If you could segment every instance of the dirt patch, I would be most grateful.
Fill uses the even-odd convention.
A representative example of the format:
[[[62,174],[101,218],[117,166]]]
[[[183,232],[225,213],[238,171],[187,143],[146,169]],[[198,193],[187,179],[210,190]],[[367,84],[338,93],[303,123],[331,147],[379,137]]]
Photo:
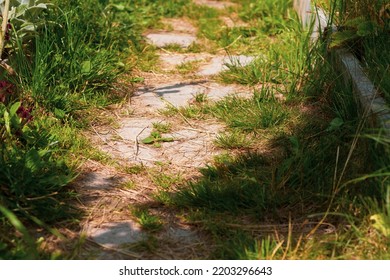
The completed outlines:
[[[167,25],[167,30],[165,31],[174,31],[180,33],[185,33],[195,35],[197,32],[197,28],[193,26],[193,25],[188,19],[184,18],[165,18],[161,21],[166,27]]]
[[[240,19],[238,15],[234,13],[232,13],[229,17],[227,16],[221,16],[220,18],[228,28],[241,27],[248,27],[249,25],[250,24],[246,23]]]
[[[245,66],[249,64],[255,59],[253,56],[239,55],[236,55],[232,56],[214,56],[208,64],[202,66],[198,72],[196,73],[199,75],[205,76],[216,75],[225,70],[227,70],[229,65],[241,66]]]
[[[220,1],[204,0],[194,0],[193,2],[198,5],[202,5],[217,9],[224,9],[228,7],[232,7],[237,5],[236,4],[229,2]]]
[[[205,63],[211,60],[212,56],[210,54],[204,53],[197,53],[195,54],[191,53],[179,54],[171,53],[167,53],[161,52],[160,54],[161,66],[163,71],[172,71],[176,70],[176,67],[182,65],[186,63],[195,62]]]

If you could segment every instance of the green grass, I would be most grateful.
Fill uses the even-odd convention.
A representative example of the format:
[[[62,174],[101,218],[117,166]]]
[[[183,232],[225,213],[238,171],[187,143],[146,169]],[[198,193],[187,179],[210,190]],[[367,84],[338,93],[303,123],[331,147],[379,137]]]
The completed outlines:
[[[252,99],[246,99],[235,96],[230,96],[216,103],[215,105],[208,109],[214,116],[226,122],[229,127],[246,132],[256,132],[262,129],[273,128],[282,125],[289,115],[289,114],[282,105],[274,98],[270,95],[263,93],[255,93]]]
[[[252,141],[244,134],[237,130],[233,130],[228,132],[219,134],[215,140],[215,143],[218,147],[230,149],[235,149],[250,148],[250,146]]]
[[[177,69],[179,73],[183,74],[187,74],[195,72],[199,67],[199,66],[202,61],[200,60],[194,60],[196,61],[192,61],[184,62],[176,66],[176,70]]]
[[[366,69],[374,82],[380,90],[388,104],[390,104],[390,70],[389,66],[390,62],[390,52],[389,48],[390,42],[389,37],[384,33],[375,38],[367,39],[364,45],[365,53],[364,58],[364,62],[366,66]]]
[[[35,231],[39,230],[57,236],[54,225],[63,224],[71,225],[81,212],[71,206],[75,195],[70,183],[78,175],[76,169],[85,158],[99,161],[103,163],[114,164],[108,156],[90,147],[90,142],[83,138],[80,129],[88,126],[98,108],[123,100],[128,93],[121,92],[117,84],[118,78],[124,71],[128,73],[135,67],[147,69],[153,67],[154,49],[147,49],[141,33],[146,29],[158,25],[162,16],[180,16],[189,1],[159,1],[147,2],[141,0],[130,3],[123,1],[69,0],[65,1],[51,1],[56,5],[38,16],[35,20],[44,19],[39,24],[38,32],[31,37],[16,36],[17,32],[10,32],[11,38],[4,55],[15,74],[2,73],[2,80],[7,81],[5,85],[6,95],[0,94],[0,149],[0,210],[0,258],[12,259],[27,258],[51,258],[50,252],[39,249],[41,241],[35,239]],[[142,172],[131,167],[128,172]],[[130,82],[134,82],[139,78],[129,78]],[[13,28],[21,28],[18,24]],[[18,230],[21,234],[15,235]]]
[[[291,8],[292,1],[251,0],[235,1],[239,6],[223,11],[195,6],[188,1],[110,1],[75,1],[55,1],[61,8],[46,12],[47,19],[56,23],[43,26],[36,38],[25,41],[12,40],[15,49],[7,54],[16,76],[3,75],[2,79],[13,82],[12,94],[0,95],[0,259],[67,258],[39,248],[43,241],[35,237],[36,230],[63,240],[54,227],[76,224],[81,211],[72,207],[75,194],[70,184],[77,174],[76,169],[85,158],[92,159],[115,166],[109,156],[90,148],[90,143],[81,136],[80,129],[88,127],[89,120],[95,120],[92,111],[124,98],[114,90],[119,75],[135,67],[149,71],[155,68],[157,59],[155,48],[146,46],[141,34],[145,29],[158,27],[161,17],[189,17],[199,29],[200,44],[189,48],[214,52],[225,48],[231,55],[237,52],[253,54],[258,58],[248,66],[233,65],[219,77],[223,82],[250,85],[257,88],[249,98],[230,96],[212,104],[203,94],[196,94],[194,104],[181,108],[169,107],[163,114],[178,116],[188,123],[192,119],[215,118],[226,124],[228,130],[218,136],[215,143],[228,151],[215,158],[214,162],[201,169],[201,175],[189,181],[184,181],[182,175],[168,172],[169,164],[161,164],[160,168],[149,169],[139,165],[118,166],[119,170],[136,176],[148,176],[157,189],[152,195],[166,211],[175,212],[189,224],[194,223],[212,242],[210,259],[389,259],[390,206],[389,189],[389,140],[367,127],[351,94],[351,85],[344,85],[325,59],[324,45],[307,45],[310,36],[300,28]],[[158,245],[153,233],[158,233],[165,224],[164,218],[141,204],[131,213],[150,235],[148,240],[135,245],[132,249],[154,251]],[[378,41],[365,41],[371,76],[386,90],[388,81],[385,56],[386,38]],[[227,28],[219,18],[231,11],[235,12],[250,26]],[[171,123],[154,123],[153,142],[164,142],[162,135],[171,131]],[[190,71],[195,65],[182,65],[179,70]],[[133,188],[135,183],[129,180],[123,187]],[[277,99],[282,94],[287,100]]]
[[[170,132],[172,128],[172,124],[168,122],[154,122],[153,124],[152,122],[153,129],[160,133],[166,133]]]
[[[333,21],[342,28],[330,36],[333,40],[331,46],[341,47],[340,46],[349,48],[362,62],[366,71],[379,89],[389,104],[390,81],[389,66],[390,59],[389,54],[389,41],[388,36],[390,29],[390,4],[389,0],[371,1],[364,0],[360,1],[345,0],[341,1],[331,1],[331,8],[338,12],[337,16],[333,16]]]
[[[245,137],[254,133],[259,138],[253,146],[266,139],[266,146],[236,155],[227,154],[216,158],[214,163],[201,170],[202,177],[186,183],[178,184],[177,191],[168,190],[161,202],[174,209],[188,213],[187,220],[202,226],[212,239],[216,248],[209,257],[219,259],[348,259],[352,258],[373,259],[388,259],[389,206],[388,189],[388,143],[381,138],[370,133],[355,101],[350,94],[351,86],[345,84],[324,58],[324,45],[306,46],[308,38],[296,23],[287,20],[290,29],[278,32],[278,24],[263,27],[267,30],[275,30],[276,42],[251,65],[244,67],[234,65],[220,77],[226,82],[254,85],[261,83],[261,90],[248,99],[231,96],[212,104],[202,104],[203,112],[222,120],[232,131],[219,136],[215,142],[225,148],[242,147]],[[265,18],[267,14],[261,9],[259,1],[259,7],[252,6],[254,15]],[[288,98],[286,102],[275,98],[281,93]],[[321,231],[328,227],[334,231],[326,235]],[[247,10],[251,1],[244,1]],[[247,22],[254,19],[243,17]],[[306,223],[307,231],[301,226]],[[275,3],[270,1],[265,6]],[[280,26],[287,26],[285,21]]]
[[[163,226],[163,224],[159,217],[153,215],[146,209],[135,208],[132,212],[135,217],[137,218],[138,222],[144,230],[148,231],[149,232],[155,232],[161,230]]]

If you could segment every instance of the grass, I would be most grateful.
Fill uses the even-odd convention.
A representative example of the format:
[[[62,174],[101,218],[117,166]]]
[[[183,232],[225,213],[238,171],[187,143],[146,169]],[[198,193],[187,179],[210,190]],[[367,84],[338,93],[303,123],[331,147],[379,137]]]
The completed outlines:
[[[156,216],[151,214],[147,209],[143,209],[135,208],[132,212],[133,214],[137,219],[139,223],[143,229],[149,232],[154,232],[162,230],[163,224],[159,217]]]
[[[221,156],[212,164],[201,170],[202,176],[198,179],[179,185],[177,191],[171,190],[166,193],[164,203],[169,207],[187,213],[187,222],[200,224],[211,237],[216,247],[210,258],[225,259],[341,259],[360,258],[364,259],[389,258],[387,233],[389,227],[388,212],[387,159],[388,143],[381,143],[372,133],[370,140],[362,136],[368,128],[364,126],[365,120],[350,93],[351,87],[343,83],[324,58],[323,46],[319,45],[311,49],[306,46],[307,39],[298,25],[287,20],[291,29],[276,34],[281,41],[276,41],[269,51],[248,67],[234,65],[220,77],[226,82],[237,82],[250,85],[262,84],[261,91],[255,92],[252,99],[228,97],[214,104],[203,105],[206,113],[223,121],[233,132],[219,137],[217,143],[227,148],[237,147],[247,134],[253,133],[268,140],[267,150],[252,150],[234,156],[230,155]],[[253,8],[253,13],[260,17],[266,17],[266,13],[259,8],[258,13]],[[275,96],[281,93],[287,97],[287,101],[278,100]],[[277,30],[278,22],[264,28]],[[306,112],[297,108],[316,108]],[[250,14],[242,19],[250,21]],[[273,5],[273,0],[265,5]],[[371,218],[374,224],[368,223]],[[252,1],[244,1],[245,5]]]
[[[165,122],[167,123],[161,122],[154,122],[153,124],[152,122],[153,129],[160,133],[167,133],[171,131],[172,125],[171,123]]]
[[[48,235],[58,236],[53,226],[66,223],[70,226],[82,212],[72,207],[74,192],[70,184],[80,171],[76,169],[85,158],[97,160],[104,163],[111,162],[108,156],[90,147],[90,143],[83,137],[80,129],[88,126],[85,116],[94,119],[93,113],[85,113],[123,100],[127,94],[118,90],[118,77],[125,72],[129,73],[134,67],[150,69],[156,56],[153,49],[147,49],[141,34],[144,29],[158,25],[161,16],[179,16],[189,1],[154,1],[150,4],[143,1],[134,1],[130,4],[123,1],[106,2],[93,0],[81,1],[51,1],[55,6],[34,18],[25,20],[44,20],[39,23],[39,31],[28,37],[19,32],[20,27],[16,21],[10,36],[3,59],[7,59],[14,73],[1,72],[2,87],[0,97],[0,143],[0,204],[1,208],[0,219],[0,259],[28,259],[51,258],[50,253],[40,249],[40,241],[35,239],[35,231],[41,231]],[[136,77],[130,79],[130,83],[138,81]],[[133,168],[128,172],[141,172]]]
[[[192,61],[184,62],[176,66],[176,68],[180,74],[189,74],[194,72],[198,69],[200,64],[203,61],[199,60],[196,60]]]
[[[283,124],[288,117],[288,113],[285,109],[276,99],[271,96],[269,97],[264,93],[255,93],[252,99],[246,99],[235,96],[227,97],[210,108],[209,109],[212,115],[226,122],[229,127],[247,132],[255,132],[259,130],[275,127]]]
[[[233,130],[231,131],[226,133],[222,133],[218,135],[215,141],[216,146],[223,148],[231,149],[235,149],[250,148],[251,144],[252,141],[245,135],[241,133],[237,130]]]
[[[344,1],[332,1],[331,3],[338,12],[339,16],[334,17],[334,21],[341,27],[339,31],[332,34],[333,45],[338,47],[343,46],[348,48],[361,60],[367,71],[370,77],[380,89],[387,102],[389,102],[389,92],[390,88],[389,83],[389,51],[388,46],[389,44],[388,35],[390,28],[390,14],[389,10],[390,4],[388,0],[383,0],[372,2],[364,0],[362,1],[342,0]]]
[[[197,50],[239,52],[254,54],[258,58],[249,66],[233,65],[219,77],[226,83],[240,83],[257,88],[249,98],[230,96],[214,103],[208,101],[203,94],[196,94],[194,104],[181,108],[169,107],[163,114],[180,117],[187,122],[191,119],[215,118],[224,123],[228,129],[217,137],[216,145],[228,150],[200,171],[201,175],[187,182],[182,174],[172,174],[167,163],[152,169],[138,164],[118,167],[121,171],[131,175],[146,176],[157,187],[152,196],[165,212],[174,213],[188,224],[194,224],[212,241],[210,258],[223,259],[389,259],[390,206],[388,139],[365,126],[366,122],[350,93],[351,85],[344,85],[325,59],[324,45],[306,46],[310,36],[300,28],[291,8],[291,1],[235,1],[239,6],[223,11],[195,6],[188,1],[113,1],[116,5],[107,6],[105,1],[55,1],[62,8],[48,12],[48,18],[60,24],[45,26],[37,38],[22,44],[15,41],[15,51],[9,54],[10,65],[16,70],[16,76],[3,76],[12,86],[2,84],[0,108],[0,258],[7,259],[65,258],[40,249],[41,240],[35,237],[38,230],[62,239],[54,227],[65,224],[72,227],[81,211],[71,207],[75,194],[70,184],[77,174],[76,169],[85,157],[109,163],[112,159],[90,148],[90,144],[81,135],[81,128],[88,127],[85,110],[91,111],[124,98],[112,90],[120,73],[134,67],[146,70],[153,70],[157,58],[154,48],[145,46],[141,35],[144,29],[158,26],[160,17],[179,17],[186,15],[197,25],[203,44],[195,46]],[[133,209],[133,215],[149,235],[149,239],[134,245],[133,249],[154,251],[159,245],[154,235],[164,228],[165,219],[141,203]],[[173,127],[170,123],[153,123],[152,143],[164,142],[163,133],[169,133]],[[220,17],[235,11],[248,26],[229,28],[223,25]],[[370,57],[379,68],[380,53],[370,45]],[[387,82],[386,76],[378,74],[372,73],[382,84]],[[135,183],[130,180],[121,187],[132,189]],[[182,65],[185,72],[195,65]]]
[[[378,151],[372,154],[371,150],[378,144],[361,140],[354,149],[352,144],[359,122],[356,107],[348,94],[349,88],[335,83],[327,94],[332,94],[324,105],[322,113],[329,114],[329,121],[316,119],[312,117],[301,122],[287,135],[281,134],[271,141],[272,145],[278,147],[279,152],[276,158],[266,153],[252,152],[219,160],[201,171],[203,176],[199,179],[180,186],[178,192],[172,194],[169,204],[194,214],[187,217],[192,222],[200,222],[213,238],[217,248],[211,257],[220,259],[311,259],[375,258],[374,256],[387,259],[389,255],[385,248],[388,242],[381,231],[387,234],[386,226],[375,225],[379,230],[372,239],[376,249],[368,250],[370,237],[367,222],[369,218],[379,219],[379,224],[388,224],[387,209],[383,217],[370,214],[376,207],[367,206],[364,201],[383,197],[384,185],[378,187],[376,181],[354,181],[364,172],[374,172]],[[318,231],[328,226],[335,229],[330,235],[323,235]],[[300,218],[306,220],[311,231],[302,231]],[[340,125],[334,125],[332,115],[342,117],[344,122]],[[273,224],[278,236],[269,232],[268,224]],[[375,155],[369,165],[365,159],[369,154]],[[323,221],[318,223],[324,212],[333,212],[324,217]],[[352,225],[353,231],[347,231],[343,229],[347,225]],[[352,249],[360,243],[358,250]],[[340,92],[333,96],[333,90]],[[354,201],[353,207],[349,201]],[[346,170],[341,172],[345,165]],[[352,148],[352,159],[350,154]]]

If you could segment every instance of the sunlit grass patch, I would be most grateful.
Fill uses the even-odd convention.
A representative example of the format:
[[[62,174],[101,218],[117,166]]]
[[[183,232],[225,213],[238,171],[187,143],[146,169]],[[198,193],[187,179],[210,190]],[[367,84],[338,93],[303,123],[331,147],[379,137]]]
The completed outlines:
[[[285,107],[272,97],[261,96],[256,94],[252,99],[246,99],[235,96],[230,96],[218,102],[213,106],[209,108],[211,114],[227,123],[229,127],[248,132],[256,132],[257,130],[275,127],[283,124],[285,120],[287,120],[289,114]]]
[[[231,131],[219,134],[216,138],[214,142],[218,147],[230,149],[235,149],[250,148],[252,142],[251,139],[248,139],[248,136],[244,134],[240,131],[234,130]]]

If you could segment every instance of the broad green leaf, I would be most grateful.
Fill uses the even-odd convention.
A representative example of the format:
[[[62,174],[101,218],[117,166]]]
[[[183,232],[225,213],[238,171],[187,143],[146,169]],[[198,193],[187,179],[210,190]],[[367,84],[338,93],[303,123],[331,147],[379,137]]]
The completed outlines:
[[[21,105],[21,102],[17,102],[13,104],[10,109],[10,123],[11,127],[15,129],[19,129],[21,122],[21,118],[17,115],[17,111]]]
[[[156,139],[154,137],[150,136],[142,140],[142,143],[147,144],[152,144],[154,143]]]
[[[81,73],[86,74],[90,73],[92,68],[91,61],[90,60],[82,62],[81,67]]]
[[[158,139],[161,138],[161,134],[157,131],[152,131],[151,133],[151,137],[156,138],[154,139]]]
[[[136,83],[144,82],[144,78],[142,77],[133,77],[131,80],[131,82]]]
[[[8,111],[5,111],[4,114],[4,122],[6,130],[10,136],[11,134],[10,118]]]
[[[17,102],[13,104],[10,109],[10,115],[11,119],[14,115],[16,115],[17,110],[20,108],[21,104],[21,102]]]
[[[45,10],[47,10],[47,6],[44,4],[39,4],[39,5],[31,7],[27,9],[26,9],[25,13],[25,17],[32,20],[37,17]]]
[[[173,142],[174,140],[174,139],[170,137],[168,138],[160,138],[159,141],[166,142]]]
[[[111,4],[110,6],[114,8],[119,11],[124,11],[125,10],[125,6],[124,5],[116,4]]]

